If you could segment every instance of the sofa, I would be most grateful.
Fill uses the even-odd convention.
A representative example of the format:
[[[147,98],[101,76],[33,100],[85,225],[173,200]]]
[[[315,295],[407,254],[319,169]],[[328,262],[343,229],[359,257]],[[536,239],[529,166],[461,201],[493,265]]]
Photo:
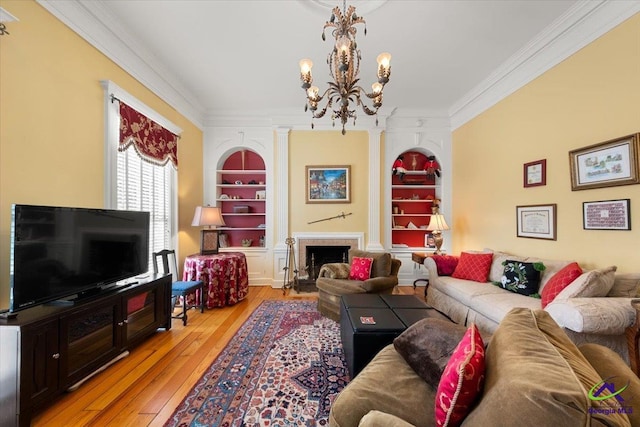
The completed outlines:
[[[475,353],[484,364],[472,370],[452,362],[464,342],[464,338],[453,350],[446,337],[466,336],[475,326],[465,327],[449,322],[451,326],[438,319],[424,319],[411,326],[391,344],[382,349],[373,359],[337,396],[330,410],[329,425],[333,427],[401,427],[447,425],[509,427],[516,426],[640,426],[640,380],[614,351],[596,344],[585,344],[577,347],[551,317],[547,311],[515,308],[506,315],[487,343],[483,340]],[[459,370],[464,383],[459,383],[450,401],[443,397],[447,387],[447,372]],[[440,332],[449,327],[446,335]],[[443,410],[447,414],[443,421]],[[467,360],[476,358],[465,356]]]
[[[398,273],[402,261],[391,257],[390,253],[365,251],[357,249],[350,249],[348,253],[348,263],[331,263],[325,264],[321,267],[316,283],[318,291],[318,311],[325,316],[336,321],[340,321],[340,299],[342,295],[371,293],[384,294],[391,294],[398,283]],[[353,266],[353,258],[370,259],[369,275],[360,279],[349,279]]]
[[[625,335],[625,329],[634,323],[635,311],[631,304],[640,286],[640,274],[616,274],[616,266],[596,270],[584,271],[574,262],[518,256],[486,249],[478,252],[463,252],[457,257],[447,256],[440,258],[435,256],[426,258],[424,263],[429,275],[427,303],[448,316],[455,322],[463,325],[475,323],[484,336],[489,336],[497,327],[507,313],[514,307],[522,307],[532,309],[545,309],[576,344],[591,342],[604,345],[612,349],[628,362],[629,358]],[[540,275],[536,294],[528,296],[494,285],[504,280],[505,262],[513,260],[528,263],[540,263],[545,266]],[[464,257],[487,257],[491,260],[486,279],[467,280],[465,275],[455,275],[445,260],[455,258],[459,261],[454,270],[459,270]],[[550,296],[552,287],[557,295],[551,301],[543,299],[546,291]],[[562,276],[571,267],[574,271],[572,276]]]

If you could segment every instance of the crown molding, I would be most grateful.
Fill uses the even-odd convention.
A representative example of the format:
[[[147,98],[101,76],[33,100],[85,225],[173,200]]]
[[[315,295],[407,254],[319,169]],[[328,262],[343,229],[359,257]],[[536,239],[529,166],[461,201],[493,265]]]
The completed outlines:
[[[55,1],[35,0],[44,8],[114,62],[160,98],[183,115],[202,131],[203,127],[203,115],[204,107],[193,101],[198,98],[179,83],[180,79],[167,70],[165,66],[142,46],[127,31],[99,1]]]
[[[544,31],[499,67],[486,79],[464,96],[450,108],[451,129],[454,130],[516,91],[632,16],[640,11],[640,1],[612,0],[602,0],[598,1],[582,0],[560,17]]]

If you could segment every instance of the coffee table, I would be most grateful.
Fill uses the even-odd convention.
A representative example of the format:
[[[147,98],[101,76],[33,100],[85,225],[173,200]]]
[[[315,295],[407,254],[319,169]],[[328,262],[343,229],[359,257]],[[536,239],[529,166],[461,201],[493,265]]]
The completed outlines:
[[[352,378],[358,374],[382,348],[389,344],[408,327],[423,318],[432,317],[450,320],[445,315],[430,307],[420,299],[412,295],[352,294],[341,296],[341,316],[340,320],[341,338],[349,372]]]

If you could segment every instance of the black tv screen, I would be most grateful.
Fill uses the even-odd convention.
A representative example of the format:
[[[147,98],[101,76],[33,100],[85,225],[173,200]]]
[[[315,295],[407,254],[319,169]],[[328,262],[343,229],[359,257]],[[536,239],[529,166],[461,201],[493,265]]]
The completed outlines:
[[[148,272],[149,246],[149,212],[23,205],[13,205],[11,235],[10,270],[10,311],[14,312],[36,305],[98,289],[127,278]]]

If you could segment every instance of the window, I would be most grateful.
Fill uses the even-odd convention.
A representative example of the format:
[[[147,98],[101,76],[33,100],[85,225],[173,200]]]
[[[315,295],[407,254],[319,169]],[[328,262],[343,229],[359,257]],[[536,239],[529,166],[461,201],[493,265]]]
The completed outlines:
[[[151,253],[174,247],[172,239],[172,200],[176,196],[172,186],[175,172],[174,168],[168,164],[164,166],[153,165],[141,159],[132,146],[123,152],[117,152],[117,188],[116,192],[117,202],[116,209],[127,210],[137,210],[150,212],[150,252],[149,256],[150,268],[152,268]]]
[[[105,93],[106,128],[105,147],[105,208],[150,211],[150,242],[149,267],[152,271],[152,253],[167,248],[176,248],[177,224],[177,171],[170,163],[164,166],[155,165],[140,158],[133,146],[122,152],[118,152],[120,116],[117,102],[110,101],[112,95],[129,105],[175,134],[181,134],[181,129],[165,119],[110,81],[102,81]]]

